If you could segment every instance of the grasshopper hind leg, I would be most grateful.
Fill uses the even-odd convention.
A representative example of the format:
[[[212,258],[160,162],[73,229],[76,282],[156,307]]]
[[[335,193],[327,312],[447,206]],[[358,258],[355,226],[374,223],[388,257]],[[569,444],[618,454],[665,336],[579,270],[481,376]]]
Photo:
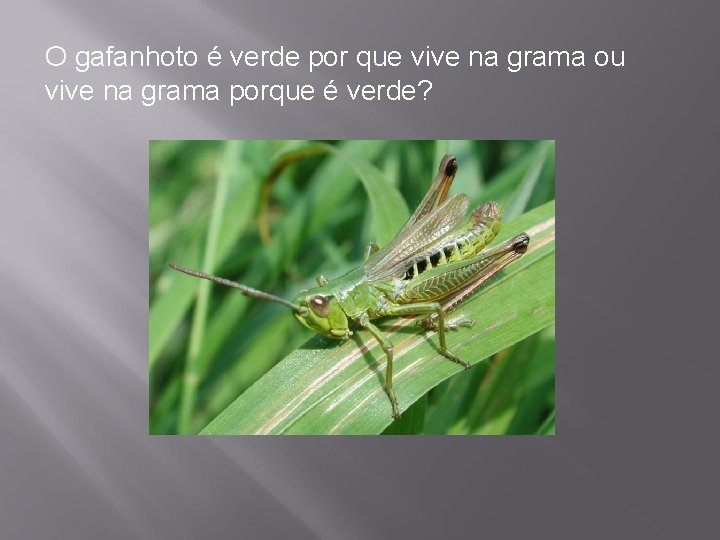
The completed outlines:
[[[448,350],[445,340],[445,330],[447,327],[445,320],[445,314],[440,304],[436,303],[434,306],[436,310],[437,317],[438,333],[440,345],[440,353],[450,360],[463,366],[467,369],[471,367],[470,363],[462,360]]]
[[[438,332],[440,354],[452,361],[461,365],[467,369],[471,367],[470,363],[460,359],[447,348],[445,333],[457,325],[464,325],[475,322],[468,319],[461,320],[448,325],[445,319],[445,313],[441,305],[436,302],[429,302],[427,303],[421,303],[393,306],[384,312],[385,315],[396,316],[429,315],[419,323],[425,325],[425,321],[430,320],[434,321],[432,329]]]
[[[448,328],[442,307],[439,303],[421,303],[405,306],[394,306],[388,309],[384,314],[389,316],[426,315],[432,314],[437,320],[440,346],[440,354],[446,358],[469,369],[471,364],[462,360],[448,350],[445,338],[445,332]],[[365,312],[356,322],[371,332],[381,346],[386,355],[387,360],[385,382],[385,390],[391,403],[393,419],[400,419],[400,413],[398,403],[393,386],[393,345],[380,329],[371,322],[368,316]]]

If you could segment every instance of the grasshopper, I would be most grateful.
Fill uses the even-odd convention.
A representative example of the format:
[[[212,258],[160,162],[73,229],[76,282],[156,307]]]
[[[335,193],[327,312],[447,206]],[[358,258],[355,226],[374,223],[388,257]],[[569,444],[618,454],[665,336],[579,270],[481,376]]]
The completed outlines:
[[[458,168],[457,161],[453,155],[445,155],[433,183],[415,211],[394,239],[380,250],[373,241],[368,245],[362,265],[335,279],[329,280],[321,275],[316,278],[318,287],[300,292],[292,302],[223,278],[192,270],[170,263],[175,270],[240,290],[244,295],[281,304],[291,309],[299,322],[311,330],[326,336],[344,340],[351,336],[350,324],[367,329],[378,341],[386,355],[385,389],[390,401],[394,419],[401,416],[393,385],[393,344],[372,321],[381,317],[402,316],[426,316],[418,323],[426,329],[437,331],[439,339],[439,351],[442,356],[469,369],[469,365],[447,349],[446,331],[474,325],[470,318],[451,323],[446,322],[446,311],[454,307],[492,276],[525,253],[529,244],[529,235],[522,233],[495,247],[485,249],[501,228],[502,210],[498,204],[489,202],[477,207],[466,223],[462,223],[469,206],[469,199],[466,194],[447,195]]]

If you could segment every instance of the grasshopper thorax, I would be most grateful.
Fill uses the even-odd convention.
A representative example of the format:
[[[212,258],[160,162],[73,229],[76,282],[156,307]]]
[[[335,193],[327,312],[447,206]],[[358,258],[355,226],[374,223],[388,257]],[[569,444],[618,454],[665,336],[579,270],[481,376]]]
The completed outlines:
[[[327,293],[327,289],[317,288],[299,293],[293,302],[304,309],[294,312],[295,318],[303,325],[317,333],[331,337],[341,339],[347,338],[350,334],[347,316],[335,296]]]

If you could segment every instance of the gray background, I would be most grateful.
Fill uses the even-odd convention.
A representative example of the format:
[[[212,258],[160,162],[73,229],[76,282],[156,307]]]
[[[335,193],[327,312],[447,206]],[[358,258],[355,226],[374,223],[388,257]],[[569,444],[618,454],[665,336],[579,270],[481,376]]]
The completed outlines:
[[[2,123],[0,212],[0,538],[130,538],[290,537],[295,538],[444,537],[468,532],[490,538],[526,535],[578,538],[632,537],[642,533],[658,538],[708,537],[717,524],[717,316],[716,213],[718,201],[718,11],[710,2],[528,1],[457,2],[315,1],[253,2],[169,0],[6,2],[2,18]],[[553,438],[183,438],[147,436],[147,140],[153,138],[550,138],[558,140],[558,435]],[[570,49],[625,48],[627,66],[621,70],[526,70],[513,75],[504,71],[404,70],[378,75],[377,80],[432,78],[435,84],[426,103],[316,103],[285,107],[257,105],[232,111],[217,105],[168,104],[148,110],[136,104],[47,102],[42,84],[56,80],[96,83],[108,79],[136,83],[233,78],[229,72],[98,71],[84,76],[44,66],[44,49],[57,42],[69,48],[137,47],[238,48],[336,48]],[[317,74],[313,82],[365,77],[358,70]],[[297,72],[281,71],[261,78],[290,83]]]

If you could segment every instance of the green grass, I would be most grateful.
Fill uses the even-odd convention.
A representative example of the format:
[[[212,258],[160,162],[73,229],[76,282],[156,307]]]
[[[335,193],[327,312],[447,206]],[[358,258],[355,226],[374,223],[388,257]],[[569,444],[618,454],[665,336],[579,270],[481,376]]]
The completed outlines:
[[[354,141],[327,143],[295,141],[154,141],[150,147],[150,433],[457,433],[554,433],[554,189],[555,165],[554,144],[547,141]],[[357,332],[354,340],[338,342],[316,336],[296,323],[286,308],[249,299],[234,291],[168,270],[168,260],[214,273],[286,297],[313,285],[317,273],[333,277],[357,265],[368,241],[387,242],[422,198],[445,151],[456,154],[460,167],[452,192],[466,192],[476,204],[492,198],[506,207],[502,239],[522,230],[533,231],[530,251],[452,313],[473,316],[478,326],[449,334],[449,349],[476,365],[465,371],[437,354],[437,335],[421,333],[411,320],[382,321],[396,348],[396,390],[404,418],[391,423],[389,402],[382,389],[384,356],[366,332]]]

